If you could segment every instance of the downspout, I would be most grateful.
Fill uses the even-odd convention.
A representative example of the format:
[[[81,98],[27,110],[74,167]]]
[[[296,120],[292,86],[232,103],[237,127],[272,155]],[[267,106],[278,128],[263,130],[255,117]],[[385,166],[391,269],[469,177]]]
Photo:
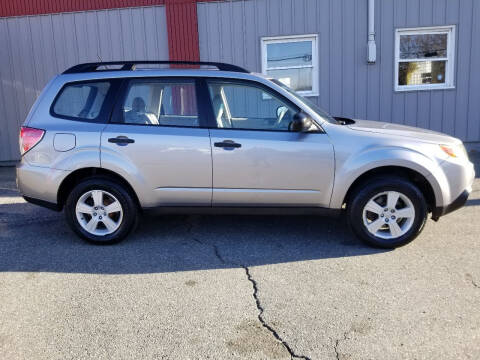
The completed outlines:
[[[376,61],[376,53],[375,30],[375,0],[368,0],[368,32],[367,55],[367,62],[370,64],[374,64]]]

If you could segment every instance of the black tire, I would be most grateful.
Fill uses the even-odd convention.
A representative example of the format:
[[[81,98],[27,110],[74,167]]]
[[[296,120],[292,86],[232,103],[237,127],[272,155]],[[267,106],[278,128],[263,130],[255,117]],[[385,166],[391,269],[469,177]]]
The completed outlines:
[[[138,222],[138,208],[133,196],[124,186],[109,178],[105,177],[92,177],[81,182],[74,187],[67,198],[65,206],[65,213],[67,222],[75,233],[82,238],[91,243],[99,245],[107,245],[117,243],[124,239],[130,233],[134,230]],[[103,190],[113,195],[120,203],[122,208],[123,214],[119,227],[112,233],[105,235],[99,235],[91,234],[80,225],[76,215],[76,206],[77,202],[82,195],[91,190]]]
[[[399,177],[379,177],[368,181],[359,186],[354,190],[347,207],[347,218],[350,226],[356,235],[368,244],[374,247],[385,248],[396,248],[407,244],[415,239],[422,231],[427,220],[428,212],[426,201],[421,191],[413,184],[406,179]],[[406,233],[399,237],[392,239],[385,239],[371,233],[364,224],[363,217],[363,211],[366,204],[376,195],[387,191],[396,191],[406,196],[412,202],[415,212],[412,225]]]

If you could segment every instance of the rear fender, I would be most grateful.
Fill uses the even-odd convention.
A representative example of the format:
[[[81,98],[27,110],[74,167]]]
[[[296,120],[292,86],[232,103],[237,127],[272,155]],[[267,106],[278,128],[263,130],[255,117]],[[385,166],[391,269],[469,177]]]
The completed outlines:
[[[121,157],[116,153],[105,148],[102,148],[101,157],[101,168],[112,171],[112,172],[116,173],[125,179],[131,186],[135,192],[141,206],[144,207],[152,207],[156,205],[156,200],[152,196],[152,186],[142,174],[137,167],[134,166],[133,162],[125,161],[125,158]]]

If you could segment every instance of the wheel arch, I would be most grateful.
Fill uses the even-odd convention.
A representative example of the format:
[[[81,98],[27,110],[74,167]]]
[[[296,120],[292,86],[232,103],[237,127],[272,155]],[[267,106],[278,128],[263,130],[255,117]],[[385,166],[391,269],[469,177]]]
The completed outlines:
[[[140,210],[140,203],[138,197],[131,184],[123,177],[117,173],[103,168],[93,167],[84,168],[78,169],[70,173],[62,182],[57,193],[57,203],[61,210],[64,205],[68,196],[73,188],[79,183],[84,180],[88,178],[99,176],[109,179],[118,183],[122,185],[130,192],[133,197],[135,202]]]
[[[358,176],[355,179],[350,185],[342,201],[342,206],[348,204],[356,190],[357,189],[370,180],[377,177],[388,176],[396,176],[408,180],[417,186],[424,196],[428,207],[428,211],[431,212],[436,206],[436,201],[437,201],[434,189],[428,178],[416,170],[402,166],[380,166],[368,170],[362,173]]]

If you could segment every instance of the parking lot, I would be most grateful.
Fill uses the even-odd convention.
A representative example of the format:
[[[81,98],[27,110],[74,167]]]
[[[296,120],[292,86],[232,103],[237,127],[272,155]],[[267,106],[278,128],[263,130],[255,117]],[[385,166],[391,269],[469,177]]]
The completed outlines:
[[[480,359],[480,182],[478,178],[466,207],[441,219],[437,224],[430,220],[421,236],[405,247],[390,251],[369,248],[354,237],[341,218],[253,216],[172,216],[143,218],[136,232],[123,243],[113,246],[90,246],[74,236],[64,221],[63,215],[24,202],[16,190],[14,168],[0,168],[0,359],[335,359]],[[479,163],[478,153],[471,153]]]

